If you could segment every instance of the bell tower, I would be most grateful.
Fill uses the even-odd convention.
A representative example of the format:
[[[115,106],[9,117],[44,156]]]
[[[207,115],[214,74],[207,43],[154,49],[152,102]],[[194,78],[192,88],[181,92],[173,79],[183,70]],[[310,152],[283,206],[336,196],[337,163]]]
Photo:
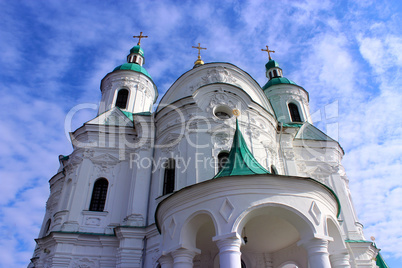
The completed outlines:
[[[268,78],[268,82],[262,87],[263,91],[270,101],[279,122],[287,124],[288,123],[300,123],[307,122],[312,123],[309,107],[309,97],[308,93],[305,89],[289,79],[283,77],[283,73],[277,61],[273,60],[270,53],[276,53],[272,49],[271,51],[267,45],[265,49],[260,49],[268,53],[269,60],[265,66],[266,68],[266,77]]]
[[[101,86],[102,97],[98,111],[98,115],[103,113],[115,107],[117,107],[123,111],[131,113],[150,113],[155,102],[158,96],[157,88],[148,72],[143,66],[145,62],[144,52],[140,42],[142,38],[146,38],[149,36],[144,36],[141,31],[140,36],[133,36],[139,39],[137,45],[132,48],[127,58],[127,63],[118,66],[104,77],[101,82]]]

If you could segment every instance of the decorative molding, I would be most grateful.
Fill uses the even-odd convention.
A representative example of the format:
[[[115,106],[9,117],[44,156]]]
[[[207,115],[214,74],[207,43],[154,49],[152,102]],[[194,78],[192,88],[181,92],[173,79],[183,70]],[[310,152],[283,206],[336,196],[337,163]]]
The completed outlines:
[[[284,156],[286,160],[294,160],[295,156],[295,154],[293,150],[284,150]]]
[[[173,238],[174,237],[177,225],[175,220],[174,217],[172,217],[169,224],[168,223],[167,229],[169,234],[172,240]]]
[[[230,71],[225,68],[221,66],[217,66],[217,67],[207,70],[207,74],[201,78],[205,85],[206,84],[214,83],[218,82],[234,84],[236,80],[232,75]]]
[[[223,217],[226,222],[228,222],[232,215],[234,210],[234,205],[230,202],[228,198],[225,198],[225,199],[222,204],[219,211],[220,215]]]
[[[140,214],[131,214],[124,218],[123,223],[124,226],[143,226],[145,225],[145,221],[144,217]]]
[[[321,224],[320,223],[322,214],[321,211],[317,205],[315,201],[312,201],[312,203],[310,207],[309,213],[312,217],[317,225]]]

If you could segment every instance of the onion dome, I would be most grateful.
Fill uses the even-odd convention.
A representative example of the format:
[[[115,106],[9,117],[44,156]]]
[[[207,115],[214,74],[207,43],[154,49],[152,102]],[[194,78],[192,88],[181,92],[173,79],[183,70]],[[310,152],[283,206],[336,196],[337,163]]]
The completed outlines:
[[[149,74],[146,69],[139,65],[135,63],[127,63],[120,65],[116,67],[113,71],[120,70],[130,70],[136,72],[141,73],[145,75],[151,79],[153,78],[149,75]]]
[[[141,66],[145,63],[144,53],[143,49],[137,43],[137,45],[130,49],[130,53],[127,57],[127,63],[125,63],[116,67],[113,71],[122,70],[128,70],[144,74],[152,80],[151,76],[149,74],[146,69]]]
[[[282,69],[279,67],[279,63],[276,61],[272,59],[271,58],[265,66],[266,68],[266,76],[269,80],[268,81],[262,88],[264,90],[270,87],[271,86],[281,84],[288,84],[297,85],[296,83],[285,77],[283,77]]]

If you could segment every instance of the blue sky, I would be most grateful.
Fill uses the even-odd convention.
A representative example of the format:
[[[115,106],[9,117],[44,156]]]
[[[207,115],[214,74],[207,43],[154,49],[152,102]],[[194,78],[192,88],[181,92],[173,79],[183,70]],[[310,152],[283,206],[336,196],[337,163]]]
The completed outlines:
[[[136,42],[132,37],[142,31],[150,37],[142,42],[146,60],[145,67],[152,76],[161,96],[180,75],[192,68],[198,52],[190,47],[199,43],[208,49],[201,54],[205,62],[231,62],[251,74],[262,86],[266,82],[264,65],[268,56],[260,50],[267,45],[276,52],[273,56],[281,65],[285,76],[302,86],[310,93],[310,108],[317,125],[339,140],[346,153],[343,163],[349,178],[353,198],[360,221],[365,227],[366,238],[374,237],[390,267],[399,267],[402,262],[402,184],[401,176],[402,120],[400,115],[402,100],[401,82],[402,52],[402,4],[400,0],[378,1],[373,0],[349,1],[271,1],[265,0],[237,1],[9,1],[1,0],[0,5],[0,126],[0,181],[0,267],[26,267],[31,257],[42,220],[49,191],[48,181],[58,169],[58,155],[71,153],[72,148],[65,134],[64,120],[70,109],[80,104],[97,104],[100,99],[99,81],[118,65],[124,63],[129,50]],[[73,129],[95,116],[95,110],[85,109],[74,115]]]

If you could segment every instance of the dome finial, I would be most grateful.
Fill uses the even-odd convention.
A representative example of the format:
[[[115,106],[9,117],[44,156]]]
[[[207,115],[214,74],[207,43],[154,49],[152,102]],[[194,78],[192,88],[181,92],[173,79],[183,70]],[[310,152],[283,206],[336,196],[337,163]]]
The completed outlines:
[[[142,33],[141,31],[139,36],[133,36],[133,38],[138,38],[139,39],[137,45],[140,46],[140,42],[142,38],[148,38],[148,36],[146,36],[142,35],[143,31]]]
[[[201,59],[200,51],[203,49],[205,50],[208,48],[204,48],[200,46],[200,44],[199,42],[197,47],[193,46],[191,47],[194,48],[198,49],[198,57],[196,61],[194,63],[194,67],[201,65],[205,64],[204,63]]]
[[[268,54],[269,60],[272,60],[270,53],[270,52],[275,53],[275,51],[271,50],[270,51],[268,45],[266,45],[266,49],[261,49],[262,51],[266,51]]]

